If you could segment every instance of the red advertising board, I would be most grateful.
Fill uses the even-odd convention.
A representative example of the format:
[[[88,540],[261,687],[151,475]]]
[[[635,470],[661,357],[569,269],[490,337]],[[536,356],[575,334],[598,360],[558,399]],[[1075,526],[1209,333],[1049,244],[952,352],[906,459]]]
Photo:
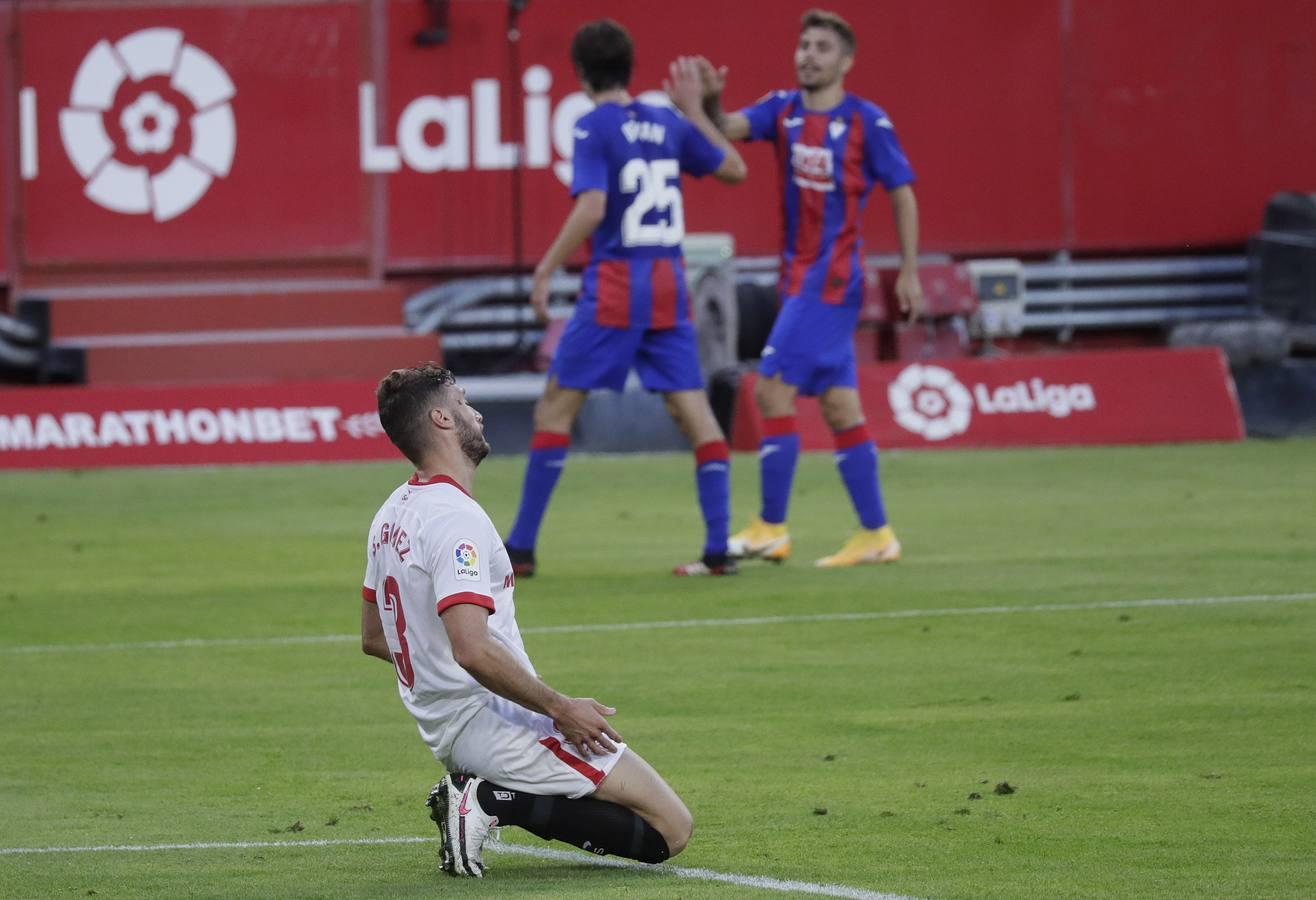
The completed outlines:
[[[1221,352],[1210,348],[1110,352],[860,367],[860,388],[870,429],[880,446],[891,448],[1111,444],[1238,440],[1245,436],[1232,382]],[[0,390],[0,469],[175,465],[399,459],[378,423],[372,382],[330,382],[161,388],[32,388]],[[761,422],[752,402],[752,376],[741,384],[732,443],[737,450],[757,450]],[[809,450],[832,449],[831,439],[814,400],[800,400],[802,447]]]
[[[860,368],[859,386],[869,429],[880,447],[897,448],[1136,444],[1241,440],[1245,433],[1231,376],[1222,353],[1215,348],[1102,352],[992,359],[937,360],[924,363],[867,365]],[[762,433],[761,420],[753,403],[753,377],[741,382],[732,443],[736,450],[757,450]],[[802,399],[799,404],[801,446],[809,450],[833,449],[832,438],[814,400]]]
[[[8,263],[29,281],[252,270],[396,271],[499,267],[533,262],[548,244],[571,202],[566,189],[574,118],[587,107],[567,56],[571,35],[581,22],[604,15],[620,19],[636,38],[635,94],[657,89],[673,55],[700,52],[731,68],[725,103],[731,109],[794,83],[793,54],[802,4],[780,0],[616,4],[607,0],[532,0],[518,17],[518,42],[508,41],[509,2],[452,0],[446,43],[421,48],[414,35],[429,24],[427,3],[411,0],[27,0],[0,4],[0,27],[14,25],[4,68],[0,162],[15,215],[2,219],[17,256]],[[897,4],[833,0],[860,38],[847,88],[887,109],[917,173],[925,251],[970,255],[1109,249],[1172,250],[1245,241],[1274,190],[1312,188],[1316,127],[1310,74],[1316,61],[1308,0],[1267,0],[1263,16],[1249,0],[1003,0]],[[751,178],[736,189],[702,181],[688,186],[688,229],[731,232],[741,256],[776,253],[778,169],[771,146],[746,146]],[[879,191],[864,213],[864,231],[873,252],[894,248],[890,211]]]
[[[770,90],[794,87],[793,55],[802,7],[784,3],[764,4],[754,13],[753,39],[728,41],[724,36],[745,34],[746,6],[736,3],[617,4],[601,0],[531,2],[519,19],[518,68],[512,82],[505,4],[457,1],[452,7],[448,44],[418,48],[410,39],[426,23],[423,3],[392,3],[389,8],[386,85],[373,86],[374,158],[389,180],[389,265],[398,267],[506,265],[511,259],[514,231],[521,226],[525,256],[532,264],[550,243],[571,205],[568,190],[573,120],[589,107],[568,58],[571,37],[580,23],[604,16],[620,19],[636,39],[634,95],[660,89],[669,62],[679,54],[702,53],[731,69],[725,104],[731,110],[753,102]],[[1059,118],[1060,53],[1058,8],[1048,0],[1010,0],[988,5],[967,1],[906,6],[844,0],[830,5],[849,18],[860,37],[859,55],[846,87],[885,106],[920,178],[916,188],[926,223],[923,249],[970,251],[1007,247],[1050,249],[1062,230],[1060,198],[1061,134]],[[684,182],[688,230],[733,233],[741,256],[778,253],[778,166],[770,143],[744,146],[750,172],[748,182],[733,189],[707,180]],[[895,250],[891,209],[878,189],[865,212],[865,235],[873,252]],[[525,134],[522,219],[509,216],[513,189],[510,148],[499,146]],[[427,117],[445,122],[456,115],[457,131],[432,123],[421,136],[416,129]],[[974,77],[947,78],[947,58]],[[1017,45],[1028,52],[1002,53],[1002,47]],[[946,52],[928,54],[929,42]]]
[[[14,126],[19,95],[16,86],[16,65],[10,53],[0,54],[0,224],[0,250],[0,286],[10,280],[11,223],[14,218],[14,210],[11,204],[18,170],[6,156],[5,148],[18,148],[20,159],[24,156]],[[14,9],[10,3],[0,4],[0,39],[6,47],[17,46],[17,41],[12,31]],[[0,312],[4,312],[4,305],[0,301]]]
[[[306,4],[123,3],[115,6],[24,4],[19,13],[22,45],[20,80],[35,100],[35,133],[27,136],[37,152],[40,172],[25,182],[23,242],[24,263],[33,267],[195,263],[368,258],[367,182],[360,169],[355,129],[357,85],[364,77],[363,12],[357,1]]]
[[[383,433],[376,411],[373,382],[305,382],[276,385],[237,385],[163,389],[35,388],[0,390],[0,469],[138,466],[399,459],[398,453]]]

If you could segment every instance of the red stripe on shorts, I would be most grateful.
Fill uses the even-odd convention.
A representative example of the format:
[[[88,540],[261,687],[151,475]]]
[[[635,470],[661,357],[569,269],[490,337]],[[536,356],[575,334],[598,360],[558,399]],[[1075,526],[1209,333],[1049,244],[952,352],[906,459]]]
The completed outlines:
[[[551,737],[540,739],[540,743],[548,749],[561,760],[589,780],[597,787],[606,777],[605,773],[595,768],[566,750],[558,739]]]

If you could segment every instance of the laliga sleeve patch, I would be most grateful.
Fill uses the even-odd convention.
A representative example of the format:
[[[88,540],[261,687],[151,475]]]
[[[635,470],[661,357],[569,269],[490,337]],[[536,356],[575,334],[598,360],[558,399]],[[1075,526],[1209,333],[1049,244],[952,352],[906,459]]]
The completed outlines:
[[[479,552],[474,542],[469,539],[459,539],[454,545],[453,551],[456,579],[477,582],[481,580],[481,561]]]

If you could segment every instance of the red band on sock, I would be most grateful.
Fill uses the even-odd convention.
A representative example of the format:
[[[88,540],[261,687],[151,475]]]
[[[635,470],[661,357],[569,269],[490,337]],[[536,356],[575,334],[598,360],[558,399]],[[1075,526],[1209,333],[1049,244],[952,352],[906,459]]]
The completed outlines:
[[[723,440],[714,440],[701,444],[695,448],[696,464],[700,466],[708,462],[717,461],[726,462],[729,458],[729,449],[727,443]]]
[[[763,423],[763,431],[764,437],[778,437],[796,433],[798,429],[797,418],[794,414],[785,416],[764,418]]]
[[[536,431],[531,438],[530,450],[552,449],[567,448],[570,442],[570,434]]]
[[[834,439],[837,449],[844,450],[871,441],[871,436],[865,422],[844,430],[834,432]]]

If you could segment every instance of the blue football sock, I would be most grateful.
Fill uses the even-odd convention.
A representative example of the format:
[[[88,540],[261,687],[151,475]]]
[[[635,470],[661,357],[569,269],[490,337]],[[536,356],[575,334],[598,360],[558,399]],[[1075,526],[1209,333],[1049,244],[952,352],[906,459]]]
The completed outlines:
[[[708,441],[695,448],[697,494],[706,529],[705,555],[722,555],[726,554],[729,519],[729,457],[728,446],[724,440]]]
[[[785,523],[794,474],[799,454],[800,442],[795,415],[764,419],[764,436],[760,443],[760,482],[762,503],[760,517],[763,521],[772,524]]]
[[[520,504],[514,525],[506,540],[506,546],[520,550],[534,550],[538,533],[554,489],[562,472],[567,454],[569,442],[569,435],[546,432],[536,432],[532,438]]]
[[[878,451],[864,423],[834,434],[837,449],[835,453],[836,464],[863,528],[874,529],[887,525],[887,521],[880,490],[878,468]]]

